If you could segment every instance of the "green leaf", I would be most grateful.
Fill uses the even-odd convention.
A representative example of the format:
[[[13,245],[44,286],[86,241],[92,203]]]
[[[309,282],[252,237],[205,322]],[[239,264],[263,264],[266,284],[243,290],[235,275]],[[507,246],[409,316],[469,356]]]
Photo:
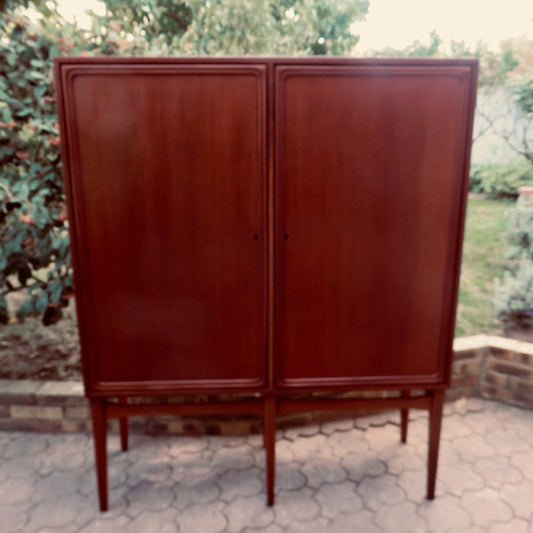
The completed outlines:
[[[23,319],[34,312],[34,307],[33,303],[31,299],[27,299],[29,300],[24,301],[17,311],[17,318],[22,319]]]
[[[34,109],[30,108],[23,108],[22,110],[16,113],[16,115],[20,118],[27,117],[25,116],[33,115],[35,114]]]
[[[0,324],[7,324],[9,320],[9,316],[7,307],[7,303],[3,295],[0,295]]]
[[[46,310],[47,306],[48,306],[49,300],[48,292],[44,291],[39,297],[36,301],[35,306],[35,308],[38,313],[42,313]]]
[[[63,290],[62,284],[60,280],[56,280],[50,288],[49,290],[50,294],[50,301],[54,303],[59,301],[60,298]]]

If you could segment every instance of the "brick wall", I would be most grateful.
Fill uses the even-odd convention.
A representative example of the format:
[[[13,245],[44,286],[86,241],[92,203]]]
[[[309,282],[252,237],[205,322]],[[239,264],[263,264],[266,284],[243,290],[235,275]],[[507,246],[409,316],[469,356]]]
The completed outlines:
[[[496,337],[476,336],[456,340],[454,344],[454,357],[451,388],[447,392],[447,400],[455,400],[461,397],[480,397],[499,400],[522,407],[533,409],[533,344]],[[52,382],[0,380],[0,430],[18,430],[60,432],[85,432],[91,430],[90,413],[81,382]],[[153,434],[246,434],[260,432],[261,426],[258,416],[199,416],[173,417],[169,416],[130,418],[130,427],[133,432],[143,432]],[[278,427],[301,426],[365,414],[350,412],[320,412],[283,415],[278,418]],[[116,431],[118,423],[111,421],[111,430]]]
[[[455,399],[461,396],[475,396],[499,400],[522,407],[533,409],[533,343],[526,343],[507,338],[484,336],[479,336],[456,339],[454,345],[454,360],[452,370],[452,386],[448,395],[448,399]]]

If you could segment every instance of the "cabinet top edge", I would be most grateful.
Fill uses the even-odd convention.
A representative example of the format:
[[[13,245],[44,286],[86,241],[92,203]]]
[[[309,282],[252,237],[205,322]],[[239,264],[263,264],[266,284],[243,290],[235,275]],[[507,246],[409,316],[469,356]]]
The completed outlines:
[[[478,60],[474,58],[391,58],[366,58],[319,56],[296,57],[290,56],[226,56],[178,57],[111,57],[107,56],[89,57],[77,57],[63,57],[55,58],[54,61],[57,66],[99,65],[168,65],[191,64],[220,65],[224,64],[243,65],[261,65],[270,64],[276,66],[305,65],[374,66],[378,67],[399,66],[466,67],[477,68]]]

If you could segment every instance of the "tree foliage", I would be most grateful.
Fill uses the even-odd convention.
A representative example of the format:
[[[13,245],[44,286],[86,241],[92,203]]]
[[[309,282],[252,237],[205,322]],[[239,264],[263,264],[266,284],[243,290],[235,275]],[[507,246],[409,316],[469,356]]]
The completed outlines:
[[[92,29],[84,30],[61,18],[52,0],[0,0],[0,324],[9,321],[6,299],[8,293],[19,291],[28,296],[17,312],[19,318],[29,315],[41,315],[45,324],[57,322],[62,316],[62,310],[73,290],[66,208],[61,176],[60,145],[52,77],[52,60],[57,55],[130,55],[153,54],[179,55],[216,54],[338,54],[350,52],[358,39],[350,30],[351,23],[367,11],[368,0],[273,0],[269,3],[258,0],[188,0],[184,2],[169,0],[107,0],[105,16],[92,15]],[[31,6],[41,14],[39,24],[32,24],[24,14],[24,8]]]
[[[120,24],[122,35],[145,41],[148,52],[157,53],[195,55],[301,54],[349,54],[359,38],[351,32],[350,25],[368,10],[368,0],[272,0],[268,2],[261,0],[188,0],[184,2],[174,2],[170,0],[133,0],[127,3],[117,0],[105,0],[107,12],[103,20]]]

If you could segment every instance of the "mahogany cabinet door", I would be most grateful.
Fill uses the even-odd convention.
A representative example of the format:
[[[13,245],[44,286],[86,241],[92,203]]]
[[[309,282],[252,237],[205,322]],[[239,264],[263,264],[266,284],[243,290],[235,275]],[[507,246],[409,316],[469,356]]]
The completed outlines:
[[[66,185],[68,193],[85,370],[88,393],[186,391],[259,389],[265,382],[266,362],[265,331],[265,286],[266,94],[266,66],[135,62],[62,61],[56,67],[63,102],[62,125]]]
[[[403,384],[444,384],[448,379],[461,247],[474,95],[475,66],[466,62],[459,64],[391,64],[339,66],[305,66],[279,65],[276,70],[275,158],[276,200],[276,263],[275,382],[277,387],[396,386]]]

